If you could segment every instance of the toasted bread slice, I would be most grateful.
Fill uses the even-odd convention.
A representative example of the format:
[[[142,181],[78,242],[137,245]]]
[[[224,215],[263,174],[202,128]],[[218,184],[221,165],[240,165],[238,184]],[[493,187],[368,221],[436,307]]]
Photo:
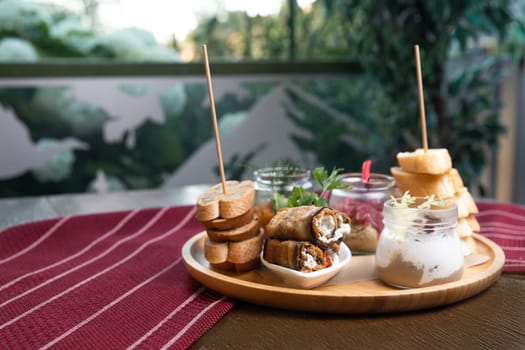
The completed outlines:
[[[443,148],[437,149],[428,149],[426,153],[423,149],[417,149],[413,152],[401,152],[397,154],[397,159],[400,167],[407,172],[438,175],[447,173],[452,167],[452,161],[447,149]]]
[[[438,175],[417,173],[411,173],[399,167],[391,167],[391,173],[394,177],[398,188],[400,189],[402,193],[409,191],[412,196],[423,197],[434,195],[440,198],[450,198],[454,197],[455,191],[454,186],[449,177],[445,174]]]
[[[255,236],[259,233],[259,229],[261,225],[257,217],[253,217],[251,221],[247,224],[240,227],[235,228],[228,230],[206,230],[209,238],[214,241],[218,242],[233,241],[240,241],[245,240],[251,238]]]
[[[470,204],[468,198],[468,191],[466,195],[462,190],[454,195],[453,199],[457,207],[457,215],[458,219],[463,218],[465,218],[470,215],[469,206]]]
[[[239,216],[229,219],[220,218],[205,222],[202,222],[202,225],[208,230],[231,230],[231,229],[243,226],[249,223],[253,220],[255,214],[253,208],[250,208],[247,212]]]
[[[233,264],[234,266],[234,270],[237,272],[245,272],[253,270],[260,266],[260,257],[258,257],[244,263],[239,263]]]
[[[456,230],[458,233],[459,237],[463,239],[463,238],[472,236],[473,232],[466,218],[459,218],[457,222]]]
[[[470,214],[466,219],[466,220],[473,232],[480,232],[480,225],[477,219],[474,215]]]
[[[226,263],[228,259],[229,247],[228,242],[215,242],[206,237],[204,243],[204,253],[206,260],[212,264],[221,264]]]
[[[219,263],[210,263],[210,266],[215,269],[223,271],[234,271],[235,269],[235,264],[225,261],[227,262]]]
[[[458,211],[458,219],[467,218],[471,214],[478,213],[478,209],[471,195],[466,187],[463,187],[460,191],[455,194],[454,198],[454,202],[456,203]]]
[[[234,218],[246,213],[249,209],[253,207],[255,196],[255,191],[253,182],[249,180],[240,182],[231,180],[225,182],[226,194],[223,193],[222,183],[220,183],[211,187],[197,198],[197,207],[196,218],[201,222],[207,222],[219,218],[229,219]]]
[[[243,264],[251,261],[255,259],[260,257],[260,253],[262,248],[263,240],[264,236],[261,229],[258,234],[258,235],[246,240],[236,242],[232,241],[229,242],[229,248],[228,261],[237,264]]]
[[[459,172],[456,168],[451,168],[449,172],[447,173],[450,181],[451,181],[454,187],[455,191],[455,192],[459,192],[461,189],[465,187],[461,176]]]

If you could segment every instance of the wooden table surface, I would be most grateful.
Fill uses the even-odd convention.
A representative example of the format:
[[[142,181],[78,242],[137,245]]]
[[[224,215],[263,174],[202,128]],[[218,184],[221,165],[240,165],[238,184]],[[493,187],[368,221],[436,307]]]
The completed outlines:
[[[272,309],[239,301],[229,313],[193,345],[194,349],[345,349],[525,349],[525,275],[504,273],[490,288],[478,295],[453,305],[423,311],[382,315],[347,315],[313,314]],[[138,208],[194,204],[196,196],[209,186],[190,186],[182,188],[126,192],[97,195],[93,194],[65,195],[29,198],[12,198],[0,199],[0,229],[22,223],[72,214],[82,214]]]

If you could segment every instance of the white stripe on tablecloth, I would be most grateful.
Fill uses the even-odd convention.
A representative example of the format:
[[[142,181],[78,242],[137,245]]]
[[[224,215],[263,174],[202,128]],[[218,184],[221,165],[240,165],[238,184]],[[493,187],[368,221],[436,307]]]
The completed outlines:
[[[0,304],[0,308],[5,306],[51,283],[80,269],[89,264],[107,255],[123,243],[137,237],[143,233],[158,221],[160,217],[170,208],[166,207],[161,210],[151,219],[139,230],[132,235],[124,238],[116,242],[110,247],[98,255],[76,266],[57,275],[22,293],[17,295],[6,301]]]
[[[118,297],[110,303],[106,305],[90,316],[74,326],[39,349],[42,350],[47,349],[54,345],[74,332],[79,329],[86,324],[90,322],[101,314],[109,309],[145,285],[152,281],[172,268],[179,263],[182,259],[180,256],[178,259],[172,262],[167,266],[160,271],[155,274]]]
[[[215,301],[202,310],[180,331],[161,348],[161,350],[167,349],[172,345],[186,333],[188,329],[210,309],[226,298],[224,297],[221,298]]]
[[[143,336],[134,343],[127,348],[127,350],[133,349],[137,347],[156,331],[164,324],[187,305],[195,299],[199,295],[206,289],[202,287],[194,293],[169,314],[160,322]]]
[[[3,259],[4,260],[0,260],[0,265],[5,263],[18,257],[30,251],[36,247],[55,232],[58,228],[68,220],[72,217],[70,216],[65,216],[58,221],[46,232],[31,244],[25,248],[15,254]]]
[[[93,275],[81,281],[73,286],[41,303],[37,305],[16,317],[0,325],[0,330],[14,323],[46,305],[68,293],[83,285],[88,283],[98,277],[130,260],[144,249],[151,244],[163,239],[180,230],[191,218],[195,211],[196,207],[194,205],[181,222],[174,228],[163,234],[162,235],[147,241],[132,253],[127,256],[116,263]]]
[[[489,232],[482,231],[481,234],[484,236],[491,238],[495,238],[509,240],[525,240],[525,236],[520,236],[514,233],[512,234],[508,234],[496,232],[489,231]]]
[[[481,223],[481,227],[482,229],[503,230],[510,230],[514,232],[514,233],[518,233],[522,231],[523,229],[523,225],[516,225],[505,223],[499,222],[495,222],[487,223],[489,222],[485,223]]]
[[[505,251],[525,251],[525,247],[517,247],[511,246],[501,245],[501,248]]]
[[[491,209],[487,210],[483,210],[479,212],[481,213],[475,214],[476,217],[482,217],[490,215],[496,215],[506,217],[517,220],[525,222],[525,215],[521,215],[513,213],[498,209]]]
[[[53,268],[73,259],[83,254],[89,250],[101,241],[109,237],[115,233],[127,223],[133,216],[137,214],[140,210],[137,209],[131,212],[124,218],[113,228],[103,235],[92,242],[84,248],[76,253],[65,258],[52,264],[25,274],[16,278],[13,280],[1,286],[0,287],[0,291],[1,291],[18,282],[28,277],[47,270]]]

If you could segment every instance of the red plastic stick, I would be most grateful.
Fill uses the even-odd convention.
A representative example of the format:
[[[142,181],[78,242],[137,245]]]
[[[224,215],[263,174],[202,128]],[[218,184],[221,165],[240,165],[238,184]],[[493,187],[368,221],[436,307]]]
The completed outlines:
[[[367,160],[363,162],[362,167],[362,179],[363,183],[369,183],[371,164],[371,160]]]

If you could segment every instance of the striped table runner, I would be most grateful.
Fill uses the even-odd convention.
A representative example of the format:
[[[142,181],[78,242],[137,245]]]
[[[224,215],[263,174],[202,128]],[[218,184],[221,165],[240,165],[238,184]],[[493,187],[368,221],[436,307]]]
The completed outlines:
[[[477,204],[480,212],[476,216],[480,224],[482,235],[490,239],[499,245],[503,250],[505,254],[505,263],[503,269],[504,272],[520,273],[525,273],[525,206],[516,205],[493,202],[481,202]]]
[[[0,231],[0,349],[45,349],[53,347],[67,349],[83,348],[132,349],[136,348],[147,349],[187,348],[234,306],[233,302],[199,285],[187,273],[181,258],[181,249],[186,240],[203,229],[194,218],[195,206],[148,209],[105,214],[67,217],[23,225]]]
[[[146,209],[93,215],[73,216],[21,225],[0,231],[0,348],[14,349],[83,348],[132,349],[136,348],[147,349],[187,348],[233,307],[234,302],[197,284],[187,273],[181,260],[181,248],[190,237],[203,230],[195,218],[195,206]],[[505,272],[525,273],[525,207],[505,204],[480,202],[478,218],[482,229],[481,233],[502,246],[506,255]]]

